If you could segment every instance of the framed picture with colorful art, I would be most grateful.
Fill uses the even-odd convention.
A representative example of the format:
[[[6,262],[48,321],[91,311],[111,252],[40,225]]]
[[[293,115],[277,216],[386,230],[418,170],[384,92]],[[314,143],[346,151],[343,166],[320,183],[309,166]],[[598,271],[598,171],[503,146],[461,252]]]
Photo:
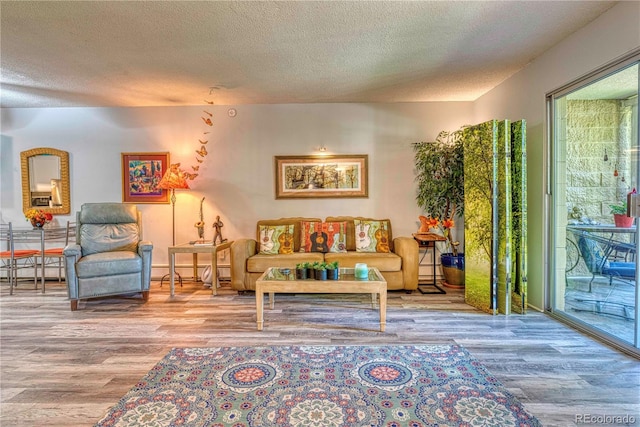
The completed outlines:
[[[277,199],[298,198],[368,198],[368,155],[327,155],[325,156],[275,156],[276,184],[275,194]]]
[[[150,153],[122,153],[122,201],[125,203],[169,203],[169,191],[158,188],[158,184],[170,165],[170,152],[152,152]]]

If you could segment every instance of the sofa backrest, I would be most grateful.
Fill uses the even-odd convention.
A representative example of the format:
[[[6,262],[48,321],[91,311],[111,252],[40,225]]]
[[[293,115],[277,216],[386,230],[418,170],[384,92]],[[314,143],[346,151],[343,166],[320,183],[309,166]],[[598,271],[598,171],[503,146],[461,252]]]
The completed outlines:
[[[81,210],[77,214],[77,222],[76,243],[81,246],[83,256],[101,252],[122,251],[136,251],[138,244],[142,237],[141,214],[135,205],[116,203],[87,203],[82,205]]]
[[[256,228],[256,241],[260,243],[260,226],[269,226],[292,225],[294,226],[294,252],[299,252],[300,248],[301,228],[300,221],[312,221],[319,222],[323,221],[319,218],[291,217],[285,218],[266,220],[258,220]]]
[[[389,247],[390,251],[394,251],[393,245],[393,241],[391,223],[390,219],[378,219],[362,217],[342,216],[335,217],[327,217],[324,222],[337,222],[346,221],[347,225],[347,231],[346,233],[347,237],[346,246],[348,251],[356,251],[355,230],[355,225],[354,220],[356,219],[360,220],[375,221],[386,221],[388,225],[388,233]]]

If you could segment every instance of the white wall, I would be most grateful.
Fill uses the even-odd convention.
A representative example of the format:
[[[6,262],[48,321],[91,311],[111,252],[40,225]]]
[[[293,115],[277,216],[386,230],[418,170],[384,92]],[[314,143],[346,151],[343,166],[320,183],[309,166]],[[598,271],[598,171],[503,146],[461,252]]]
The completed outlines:
[[[545,94],[583,75],[640,46],[640,2],[620,2],[587,26],[576,32],[535,60],[529,66],[474,102],[475,122],[481,122],[494,118],[517,120],[523,118],[527,121],[528,212],[529,300],[530,304],[540,309],[544,308],[544,241],[545,193],[543,178],[546,170],[545,105]]]
[[[193,190],[176,192],[176,243],[197,239],[194,223],[199,220],[200,198],[206,197],[204,208],[206,238],[212,238],[211,224],[218,214],[224,223],[223,236],[230,239],[255,236],[255,224],[258,219],[297,216],[359,215],[392,219],[394,236],[409,235],[417,230],[419,210],[415,202],[412,142],[434,139],[440,130],[453,130],[472,119],[472,103],[421,103],[417,104],[307,104],[236,106],[237,116],[230,119],[225,106],[133,108],[2,109],[0,221],[23,224],[19,152],[38,147],[52,147],[70,152],[71,210],[75,213],[84,202],[122,202],[121,152],[170,151],[172,162],[181,162],[186,169],[195,163],[195,150],[199,148],[198,139],[207,137],[209,154],[200,168],[200,176],[190,183]],[[363,199],[275,200],[274,155],[311,155],[323,144],[331,154],[369,154],[369,198]],[[171,244],[171,204],[154,205],[138,205],[143,212],[144,237],[154,242],[153,264],[166,267],[168,263],[166,247]],[[214,113],[214,127],[205,126],[201,118],[204,108]],[[188,254],[176,261],[186,266],[192,262]],[[58,216],[61,225],[74,216]],[[154,277],[167,271],[155,270]]]

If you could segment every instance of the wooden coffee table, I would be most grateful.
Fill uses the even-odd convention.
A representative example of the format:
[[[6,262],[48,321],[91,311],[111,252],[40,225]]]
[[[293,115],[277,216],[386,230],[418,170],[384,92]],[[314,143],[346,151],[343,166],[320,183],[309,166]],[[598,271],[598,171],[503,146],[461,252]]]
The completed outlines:
[[[278,268],[271,267],[266,270],[256,282],[256,296],[257,330],[263,330],[263,312],[264,294],[269,293],[269,308],[274,309],[274,293],[316,293],[337,294],[356,293],[371,294],[372,300],[372,308],[375,308],[377,298],[379,294],[380,331],[384,333],[386,322],[387,283],[377,268],[369,267],[368,272],[368,279],[356,279],[352,269],[340,269],[339,280],[328,280],[324,281],[311,279],[299,280],[295,279],[295,268],[288,273]]]

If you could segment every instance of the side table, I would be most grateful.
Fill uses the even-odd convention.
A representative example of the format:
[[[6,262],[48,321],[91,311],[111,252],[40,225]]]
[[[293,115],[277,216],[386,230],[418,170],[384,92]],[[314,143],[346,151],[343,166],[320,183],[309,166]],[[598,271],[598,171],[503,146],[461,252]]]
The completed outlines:
[[[168,247],[169,262],[170,282],[170,294],[173,298],[175,290],[175,276],[173,273],[175,270],[175,253],[193,253],[193,261],[194,279],[197,279],[198,274],[197,273],[198,268],[197,255],[199,253],[206,253],[211,254],[211,269],[212,275],[216,279],[211,283],[212,295],[217,295],[217,286],[218,282],[217,267],[217,252],[224,250],[229,249],[233,241],[226,241],[218,245],[206,244],[197,244],[185,243]]]
[[[446,291],[437,284],[436,273],[436,241],[444,241],[447,239],[440,235],[433,233],[413,233],[412,235],[419,245],[419,249],[426,249],[419,261],[419,265],[421,265],[430,247],[432,251],[432,265],[433,267],[432,282],[428,283],[419,283],[418,290],[423,294],[446,294]],[[426,291],[422,288],[428,286],[435,288],[436,289]]]

